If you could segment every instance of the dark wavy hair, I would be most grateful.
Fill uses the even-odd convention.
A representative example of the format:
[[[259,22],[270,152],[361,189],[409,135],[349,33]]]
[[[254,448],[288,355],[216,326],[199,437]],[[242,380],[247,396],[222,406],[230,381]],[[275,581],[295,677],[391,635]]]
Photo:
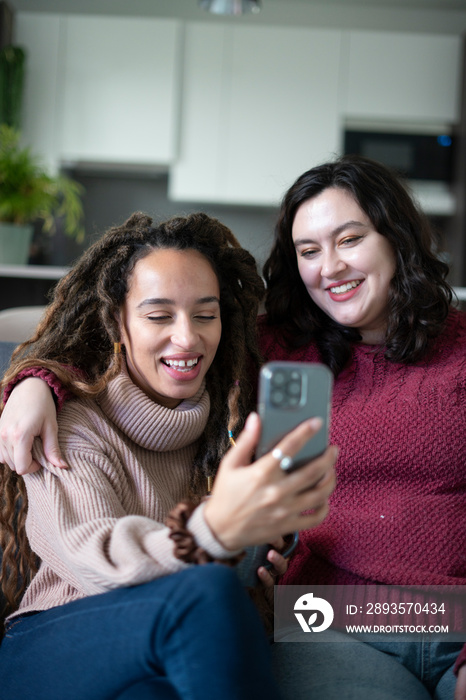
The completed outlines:
[[[259,365],[260,359],[256,344],[256,321],[259,305],[265,290],[254,259],[238,242],[230,230],[218,221],[203,213],[174,218],[154,226],[150,217],[137,212],[121,226],[112,228],[87,250],[73,268],[56,286],[52,300],[33,337],[16,349],[11,366],[2,381],[2,388],[26,367],[45,367],[56,374],[63,386],[82,397],[97,396],[121,370],[122,355],[114,355],[114,344],[120,337],[118,315],[127,293],[129,280],[137,262],[157,248],[198,251],[210,262],[219,280],[222,330],[220,343],[213,362],[206,375],[206,383],[211,402],[210,414],[193,466],[193,491],[199,493],[206,477],[214,475],[229,444],[229,429],[235,434],[242,428],[253,401],[251,382],[252,363]],[[17,603],[31,574],[38,568],[35,558],[28,546],[24,531],[27,502],[23,479],[4,465],[0,468],[0,544],[3,550],[2,583],[11,610]]]
[[[328,316],[312,301],[298,272],[297,257],[292,238],[292,228],[295,215],[301,204],[331,187],[343,189],[352,196],[371,221],[376,231],[387,238],[391,245],[396,259],[396,270],[389,289],[385,357],[394,362],[415,363],[425,356],[431,340],[441,332],[450,308],[453,291],[447,282],[448,266],[437,257],[435,250],[435,236],[427,218],[414,202],[407,187],[396,173],[378,162],[359,156],[346,155],[336,160],[316,167],[302,174],[284,195],[275,230],[274,244],[264,267],[264,276],[267,287],[265,304],[268,324],[277,328],[286,345],[291,348],[304,345],[314,340],[317,344],[323,360],[337,376],[351,356],[351,344],[362,339],[357,329],[342,326]]]

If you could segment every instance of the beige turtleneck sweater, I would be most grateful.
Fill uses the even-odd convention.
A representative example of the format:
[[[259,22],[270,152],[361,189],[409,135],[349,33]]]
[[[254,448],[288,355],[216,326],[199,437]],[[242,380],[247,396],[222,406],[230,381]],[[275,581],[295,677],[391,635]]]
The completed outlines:
[[[59,415],[59,443],[69,469],[57,469],[44,458],[40,441],[35,441],[34,456],[45,468],[25,477],[29,500],[27,532],[31,546],[43,562],[28,589],[17,613],[46,609],[118,587],[139,584],[183,569],[189,566],[173,556],[173,544],[163,523],[170,509],[188,495],[191,468],[198,440],[207,424],[210,402],[204,386],[193,399],[182,402],[176,409],[168,409],[155,403],[133,384],[125,371],[111,382],[98,401],[77,399],[67,402]],[[193,512],[188,525],[198,544],[216,558],[230,558],[235,552],[224,550],[204,521],[202,504]]]

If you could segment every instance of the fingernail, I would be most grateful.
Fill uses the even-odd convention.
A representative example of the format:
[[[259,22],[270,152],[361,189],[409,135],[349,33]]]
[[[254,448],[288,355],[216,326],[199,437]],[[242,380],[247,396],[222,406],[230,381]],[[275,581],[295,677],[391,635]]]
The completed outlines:
[[[315,417],[311,419],[310,419],[308,423],[311,428],[315,431],[319,430],[322,427],[323,423],[323,419],[319,417]]]
[[[248,417],[245,424],[245,430],[249,430],[253,429],[254,426],[258,419],[258,414],[255,412],[251,412]]]

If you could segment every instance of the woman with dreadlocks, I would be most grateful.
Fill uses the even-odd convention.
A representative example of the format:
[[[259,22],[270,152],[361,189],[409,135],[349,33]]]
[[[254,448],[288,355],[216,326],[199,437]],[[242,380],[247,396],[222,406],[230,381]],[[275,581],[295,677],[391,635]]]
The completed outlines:
[[[46,458],[42,444],[34,444],[34,460],[43,468],[21,477],[4,465],[1,472],[2,582],[10,613],[0,651],[0,673],[4,697],[72,698],[250,699],[260,697],[277,698],[264,628],[233,568],[247,546],[272,542],[278,546],[285,534],[316,525],[324,518],[334,482],[335,448],[294,474],[284,475],[272,453],[250,464],[261,426],[256,413],[248,416],[249,398],[242,388],[248,386],[252,360],[259,360],[255,345],[256,314],[264,289],[253,260],[223,224],[203,214],[175,218],[155,227],[146,215],[135,214],[123,225],[107,232],[57,285],[53,300],[33,337],[17,349],[3,385],[19,374],[53,372],[69,395],[59,413],[59,443],[68,468],[59,468]],[[319,426],[308,420],[278,444],[285,454],[294,455]],[[284,558],[273,548],[267,556],[280,574],[287,568]],[[258,578],[269,588],[274,584],[270,574],[261,567]],[[204,499],[207,485],[221,463],[210,498]],[[237,445],[224,456],[234,435]]]

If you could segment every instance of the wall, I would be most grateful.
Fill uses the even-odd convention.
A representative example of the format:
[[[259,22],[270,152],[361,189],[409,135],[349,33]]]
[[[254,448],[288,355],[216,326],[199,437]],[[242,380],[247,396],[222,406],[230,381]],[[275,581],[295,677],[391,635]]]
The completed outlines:
[[[161,221],[178,214],[184,215],[192,212],[203,211],[220,220],[232,230],[242,245],[254,255],[261,267],[264,262],[271,243],[277,210],[272,207],[249,207],[214,205],[203,203],[172,202],[167,197],[167,174],[152,177],[140,175],[93,173],[85,170],[79,172],[75,170],[67,172],[85,186],[84,206],[87,234],[86,243],[82,246],[78,246],[61,233],[52,240],[39,235],[35,238],[41,245],[41,249],[37,251],[38,257],[34,262],[56,265],[66,265],[76,258],[88,243],[92,241],[109,226],[120,224],[135,211],[142,211],[153,217],[154,221]]]

